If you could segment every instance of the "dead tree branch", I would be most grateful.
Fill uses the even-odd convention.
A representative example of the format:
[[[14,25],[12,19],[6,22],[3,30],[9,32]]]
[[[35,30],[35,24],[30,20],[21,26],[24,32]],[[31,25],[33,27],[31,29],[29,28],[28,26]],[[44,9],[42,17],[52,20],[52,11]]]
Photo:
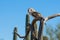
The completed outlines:
[[[17,33],[15,32],[16,35],[20,38],[25,38],[25,36],[21,36]]]
[[[54,14],[54,15],[46,17],[45,20],[38,18],[39,19],[35,19],[32,21],[32,25],[34,25],[34,23],[37,23],[35,22],[40,21],[40,24],[38,34],[38,40],[39,40],[43,39],[41,38],[43,29],[44,23],[49,20],[56,17],[60,16],[60,14]],[[35,31],[34,29],[33,31]]]
[[[41,19],[40,22],[38,34],[38,40],[43,40],[42,33],[43,32],[44,20]]]
[[[54,14],[54,15],[46,17],[44,23],[49,20],[56,17],[60,16],[60,14]]]

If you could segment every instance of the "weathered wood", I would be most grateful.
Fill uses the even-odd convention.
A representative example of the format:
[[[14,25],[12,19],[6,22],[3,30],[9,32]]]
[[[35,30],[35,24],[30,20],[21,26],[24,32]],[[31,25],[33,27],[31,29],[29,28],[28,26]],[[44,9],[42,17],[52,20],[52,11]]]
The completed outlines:
[[[17,32],[17,28],[15,26],[13,36],[13,40],[17,40],[17,36],[15,32]]]
[[[33,19],[32,23],[31,24],[31,40],[37,40],[37,34],[38,36],[37,31],[37,24],[36,23],[37,19]]]
[[[30,19],[28,13],[26,16],[26,25],[25,30],[26,28],[26,35],[27,35],[25,39],[26,40],[30,40],[30,33],[28,35],[27,33],[30,32],[30,27],[28,26],[27,25],[29,22],[30,24]]]
[[[43,40],[42,33],[43,32],[44,20],[40,20],[40,24],[38,34],[38,40]]]

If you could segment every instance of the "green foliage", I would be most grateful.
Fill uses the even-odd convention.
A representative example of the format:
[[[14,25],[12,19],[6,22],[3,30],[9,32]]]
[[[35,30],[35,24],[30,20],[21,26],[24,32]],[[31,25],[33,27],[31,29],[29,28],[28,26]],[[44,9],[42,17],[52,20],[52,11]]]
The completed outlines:
[[[44,36],[43,35],[43,40],[48,40],[48,37]]]
[[[57,24],[55,31],[51,26],[47,27],[46,28],[46,34],[50,37],[49,40],[58,40],[56,39],[60,40],[60,24]]]

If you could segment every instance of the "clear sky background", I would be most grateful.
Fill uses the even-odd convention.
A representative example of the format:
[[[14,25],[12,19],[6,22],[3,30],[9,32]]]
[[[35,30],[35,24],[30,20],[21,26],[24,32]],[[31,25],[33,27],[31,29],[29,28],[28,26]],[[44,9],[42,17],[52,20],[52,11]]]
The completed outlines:
[[[27,17],[25,17],[28,12],[27,13],[27,9],[31,7],[35,9],[39,12],[45,17],[46,17],[53,14],[60,13],[60,0],[0,0],[0,39],[7,40],[13,40],[13,31],[14,27],[17,27],[18,28],[18,32],[21,36],[25,35],[25,18]],[[55,20],[55,18],[47,22],[47,24],[53,26],[54,29],[56,25],[56,24],[60,22],[60,18],[58,16]],[[23,40],[21,39],[17,38],[19,39],[17,40]],[[43,34],[45,35],[45,31]],[[45,29],[45,28],[44,27],[44,29]]]

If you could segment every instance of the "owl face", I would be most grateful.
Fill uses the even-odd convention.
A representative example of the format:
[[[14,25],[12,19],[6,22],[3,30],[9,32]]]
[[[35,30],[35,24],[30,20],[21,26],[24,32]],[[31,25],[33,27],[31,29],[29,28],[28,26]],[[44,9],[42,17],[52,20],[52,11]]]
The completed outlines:
[[[28,11],[29,14],[32,14],[33,12],[37,12],[32,8],[29,8]]]

